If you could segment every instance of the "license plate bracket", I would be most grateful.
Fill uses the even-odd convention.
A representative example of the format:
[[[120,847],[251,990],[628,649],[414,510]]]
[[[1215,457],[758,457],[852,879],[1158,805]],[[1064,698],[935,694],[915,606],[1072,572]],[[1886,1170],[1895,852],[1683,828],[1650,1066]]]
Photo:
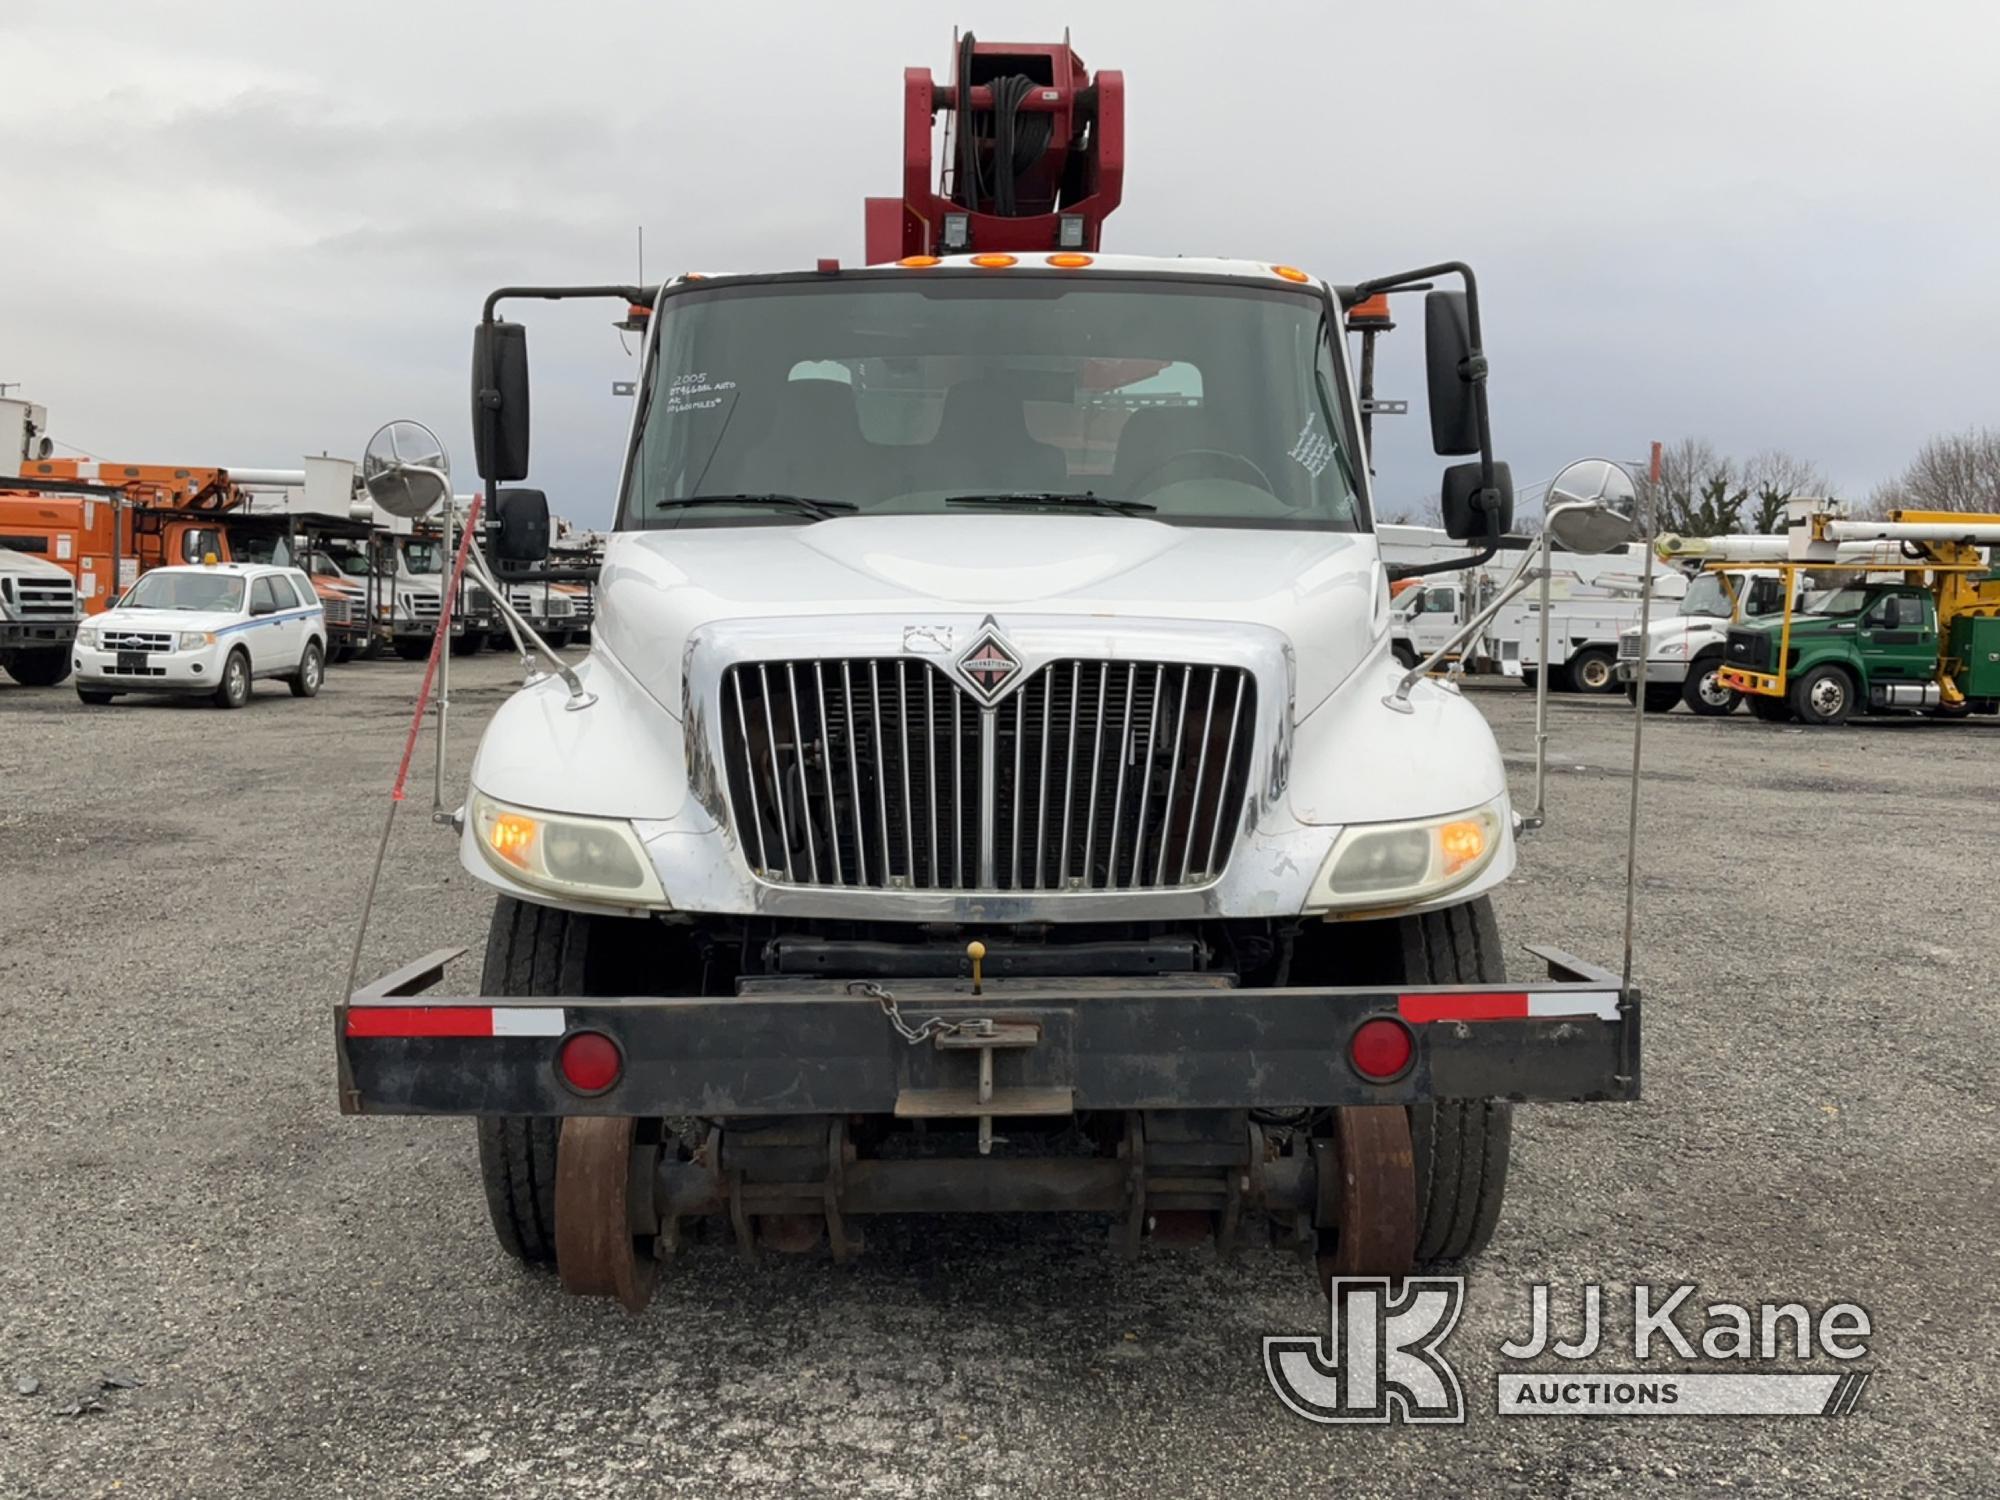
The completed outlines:
[[[149,667],[149,656],[146,652],[121,650],[117,654],[117,670],[122,673],[143,673]]]

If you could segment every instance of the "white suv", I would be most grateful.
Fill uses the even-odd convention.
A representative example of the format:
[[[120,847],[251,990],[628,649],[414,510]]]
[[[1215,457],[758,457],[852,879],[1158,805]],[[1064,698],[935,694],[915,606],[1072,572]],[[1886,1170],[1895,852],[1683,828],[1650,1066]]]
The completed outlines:
[[[248,564],[158,567],[144,574],[116,604],[78,629],[73,657],[78,697],[86,704],[104,704],[121,692],[210,694],[219,706],[236,709],[248,701],[255,677],[283,677],[296,697],[316,696],[324,677],[326,629],[322,605],[306,577],[295,568]]]

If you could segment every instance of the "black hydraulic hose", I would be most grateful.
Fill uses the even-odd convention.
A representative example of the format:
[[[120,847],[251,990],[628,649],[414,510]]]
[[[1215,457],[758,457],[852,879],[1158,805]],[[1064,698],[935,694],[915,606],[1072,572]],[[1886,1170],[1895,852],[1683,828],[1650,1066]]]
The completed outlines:
[[[1388,564],[1386,571],[1391,582],[1437,573],[1458,571],[1482,565],[1494,557],[1498,550],[1497,546],[1488,546],[1476,554],[1449,558],[1421,564]]]

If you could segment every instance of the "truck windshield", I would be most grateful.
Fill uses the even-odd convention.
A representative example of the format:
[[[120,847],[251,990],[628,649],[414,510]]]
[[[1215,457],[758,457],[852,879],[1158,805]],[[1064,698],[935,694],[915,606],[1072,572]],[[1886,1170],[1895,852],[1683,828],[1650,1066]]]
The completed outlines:
[[[1345,378],[1330,341],[1324,303],[1315,295],[1251,286],[1070,276],[905,274],[889,279],[725,287],[673,296],[661,302],[660,348],[645,392],[638,443],[629,468],[620,524],[640,528],[813,523],[827,514],[964,514],[983,502],[1093,515],[1120,513],[1181,525],[1361,529],[1365,517],[1339,394]]]
[[[156,570],[142,576],[120,602],[119,608],[185,611],[241,611],[244,592],[243,580],[232,575],[204,572],[179,572]]]
[[[1719,574],[1705,574],[1692,581],[1678,611],[1681,616],[1701,616],[1728,618],[1733,615],[1733,603],[1728,586]]]
[[[1856,586],[1849,586],[1810,596],[1800,609],[1800,613],[1822,616],[1841,616],[1859,613],[1868,603],[1870,597],[1868,589]]]
[[[409,573],[420,575],[441,575],[443,556],[441,543],[427,540],[405,540],[400,545],[405,567]]]

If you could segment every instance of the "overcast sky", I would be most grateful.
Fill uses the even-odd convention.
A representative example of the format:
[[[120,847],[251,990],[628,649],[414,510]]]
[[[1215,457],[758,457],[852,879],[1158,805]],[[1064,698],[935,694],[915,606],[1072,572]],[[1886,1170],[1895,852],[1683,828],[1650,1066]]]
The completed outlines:
[[[1058,37],[1066,23],[1088,64],[1127,72],[1130,173],[1106,249],[1276,259],[1348,281],[1449,257],[1471,260],[1483,280],[1497,445],[1524,489],[1576,455],[1641,456],[1650,440],[1697,434],[1738,455],[1777,446],[1819,462],[1846,495],[1894,475],[1927,434],[2000,421],[1992,363],[2000,335],[1998,192],[2000,11],[1987,0],[1893,6],[1821,0],[1431,4],[988,3],[484,4],[69,1],[0,10],[6,232],[0,239],[0,378],[48,407],[55,437],[106,459],[291,467],[305,451],[355,456],[380,420],[411,415],[439,428],[469,489],[468,337],[484,293],[498,284],[634,278],[634,226],[645,225],[648,277],[686,267],[767,269],[862,258],[862,198],[896,190],[901,69],[920,64],[947,78],[954,21],[991,40]],[[605,521],[627,407],[609,388],[634,368],[599,305],[527,310],[535,363],[535,476],[560,514]],[[1379,493],[1390,511],[1436,490],[1422,415],[1382,422]],[[1414,314],[1385,357],[1381,394],[1420,399],[1421,332]]]

